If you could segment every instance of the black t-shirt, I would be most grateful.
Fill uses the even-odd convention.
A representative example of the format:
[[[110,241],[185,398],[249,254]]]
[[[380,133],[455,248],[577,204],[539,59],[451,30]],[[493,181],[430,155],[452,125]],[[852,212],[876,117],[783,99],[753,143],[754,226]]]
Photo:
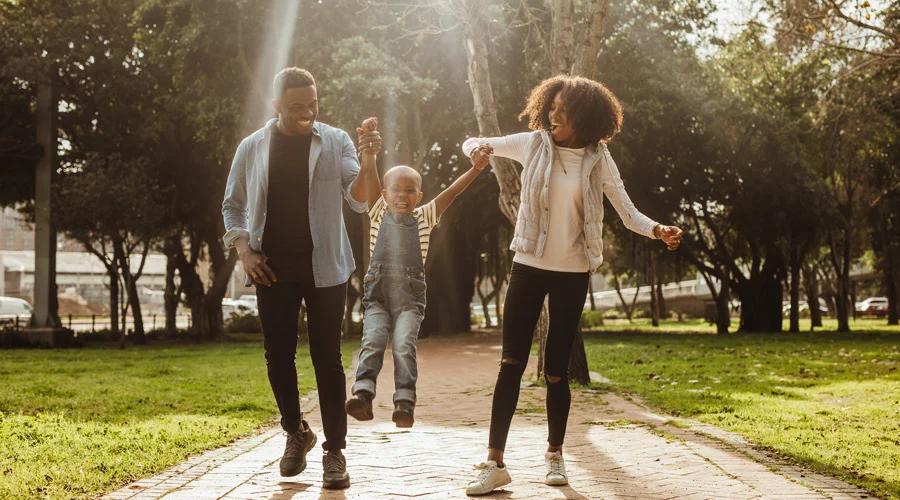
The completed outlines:
[[[309,218],[309,157],[312,135],[288,136],[276,130],[272,134],[269,157],[269,171],[266,218],[263,236],[263,251],[269,258],[268,263],[279,281],[295,281],[308,278],[313,247]]]

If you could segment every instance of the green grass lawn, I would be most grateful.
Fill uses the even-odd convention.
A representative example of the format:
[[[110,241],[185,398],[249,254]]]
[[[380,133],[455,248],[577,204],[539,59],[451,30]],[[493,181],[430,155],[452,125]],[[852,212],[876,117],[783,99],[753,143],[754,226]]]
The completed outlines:
[[[866,326],[859,323],[853,325],[866,333],[734,334],[727,335],[596,332],[584,334],[591,368],[609,378],[614,388],[638,394],[648,403],[670,413],[703,421],[740,434],[752,441],[790,456],[818,470],[845,479],[884,497],[900,499],[900,329],[885,329],[883,319]]]
[[[607,319],[602,327],[597,327],[596,330],[606,332],[637,332],[670,334],[675,333],[716,333],[716,327],[702,319],[687,319],[683,321],[667,320],[662,321],[660,327],[653,327],[649,319],[641,318],[630,322],[625,319]],[[885,319],[871,318],[860,318],[850,322],[852,332],[900,333],[900,325],[888,326]],[[816,332],[837,331],[837,320],[832,318],[824,318],[822,327],[817,327]],[[800,322],[801,333],[810,331],[810,319],[801,317]],[[735,317],[732,321],[731,332],[735,332],[739,325],[739,320]],[[786,333],[789,327],[789,321],[784,319],[783,328]]]
[[[217,447],[255,431],[263,425],[275,421],[277,411],[266,375],[261,335],[235,335],[225,342],[187,346],[165,342],[119,350],[112,343],[68,350],[0,350],[0,478],[0,498],[58,498],[91,497],[173,465],[198,452]],[[297,358],[301,395],[315,388],[314,376],[306,345],[299,346]],[[344,362],[348,366],[359,341],[344,342]]]

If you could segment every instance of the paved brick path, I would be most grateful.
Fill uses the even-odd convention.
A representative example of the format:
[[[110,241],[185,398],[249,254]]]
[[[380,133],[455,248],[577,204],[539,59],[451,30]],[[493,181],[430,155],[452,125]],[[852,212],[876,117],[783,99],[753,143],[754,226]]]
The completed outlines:
[[[321,490],[321,448],[312,451],[306,472],[287,481],[279,476],[277,464],[285,440],[277,428],[193,458],[155,477],[141,480],[113,493],[107,498],[251,498],[274,499],[305,498],[341,499],[412,498],[422,499],[464,498],[464,486],[473,475],[472,466],[484,459],[492,388],[498,367],[500,339],[495,333],[424,339],[419,348],[420,372],[417,422],[413,430],[397,430],[390,421],[392,364],[388,353],[376,403],[376,419],[363,424],[350,419],[347,454],[352,486],[346,491]],[[492,498],[651,499],[692,498],[866,498],[865,492],[838,480],[807,471],[784,460],[753,449],[735,435],[699,423],[688,429],[671,425],[669,419],[613,394],[575,391],[565,450],[571,485],[560,489],[543,485],[543,452],[546,445],[546,424],[542,388],[525,387],[510,437],[506,459],[514,482]],[[307,414],[312,428],[322,437],[318,410]]]

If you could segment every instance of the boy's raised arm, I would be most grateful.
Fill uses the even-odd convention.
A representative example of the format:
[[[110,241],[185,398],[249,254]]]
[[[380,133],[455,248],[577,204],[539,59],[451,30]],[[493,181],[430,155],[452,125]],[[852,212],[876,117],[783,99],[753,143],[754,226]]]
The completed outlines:
[[[458,178],[435,198],[436,217],[440,218],[443,213],[461,193],[465,191],[468,187],[488,165],[490,156],[494,152],[490,145],[484,145],[474,148],[471,152],[471,156],[472,167]]]
[[[362,125],[356,129],[358,136],[358,149],[360,153],[360,181],[364,183],[367,203],[370,211],[381,196],[382,190],[377,165],[377,154],[381,150],[383,142],[381,135],[377,130],[377,118],[371,117],[363,121]]]

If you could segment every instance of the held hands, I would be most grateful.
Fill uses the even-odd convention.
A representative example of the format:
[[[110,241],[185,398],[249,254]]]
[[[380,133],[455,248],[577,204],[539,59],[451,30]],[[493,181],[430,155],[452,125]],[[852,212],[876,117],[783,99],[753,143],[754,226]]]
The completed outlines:
[[[490,158],[493,153],[493,149],[491,145],[483,144],[473,150],[470,158],[473,168],[480,172],[486,168],[489,163]]]
[[[672,251],[677,250],[682,240],[683,232],[680,228],[673,226],[656,225],[653,232],[655,237],[663,241],[666,245],[668,250]]]
[[[358,136],[358,149],[361,154],[375,156],[380,152],[383,146],[383,140],[381,134],[377,129],[378,121],[376,117],[371,117],[366,119],[362,122],[361,126],[356,129]]]

